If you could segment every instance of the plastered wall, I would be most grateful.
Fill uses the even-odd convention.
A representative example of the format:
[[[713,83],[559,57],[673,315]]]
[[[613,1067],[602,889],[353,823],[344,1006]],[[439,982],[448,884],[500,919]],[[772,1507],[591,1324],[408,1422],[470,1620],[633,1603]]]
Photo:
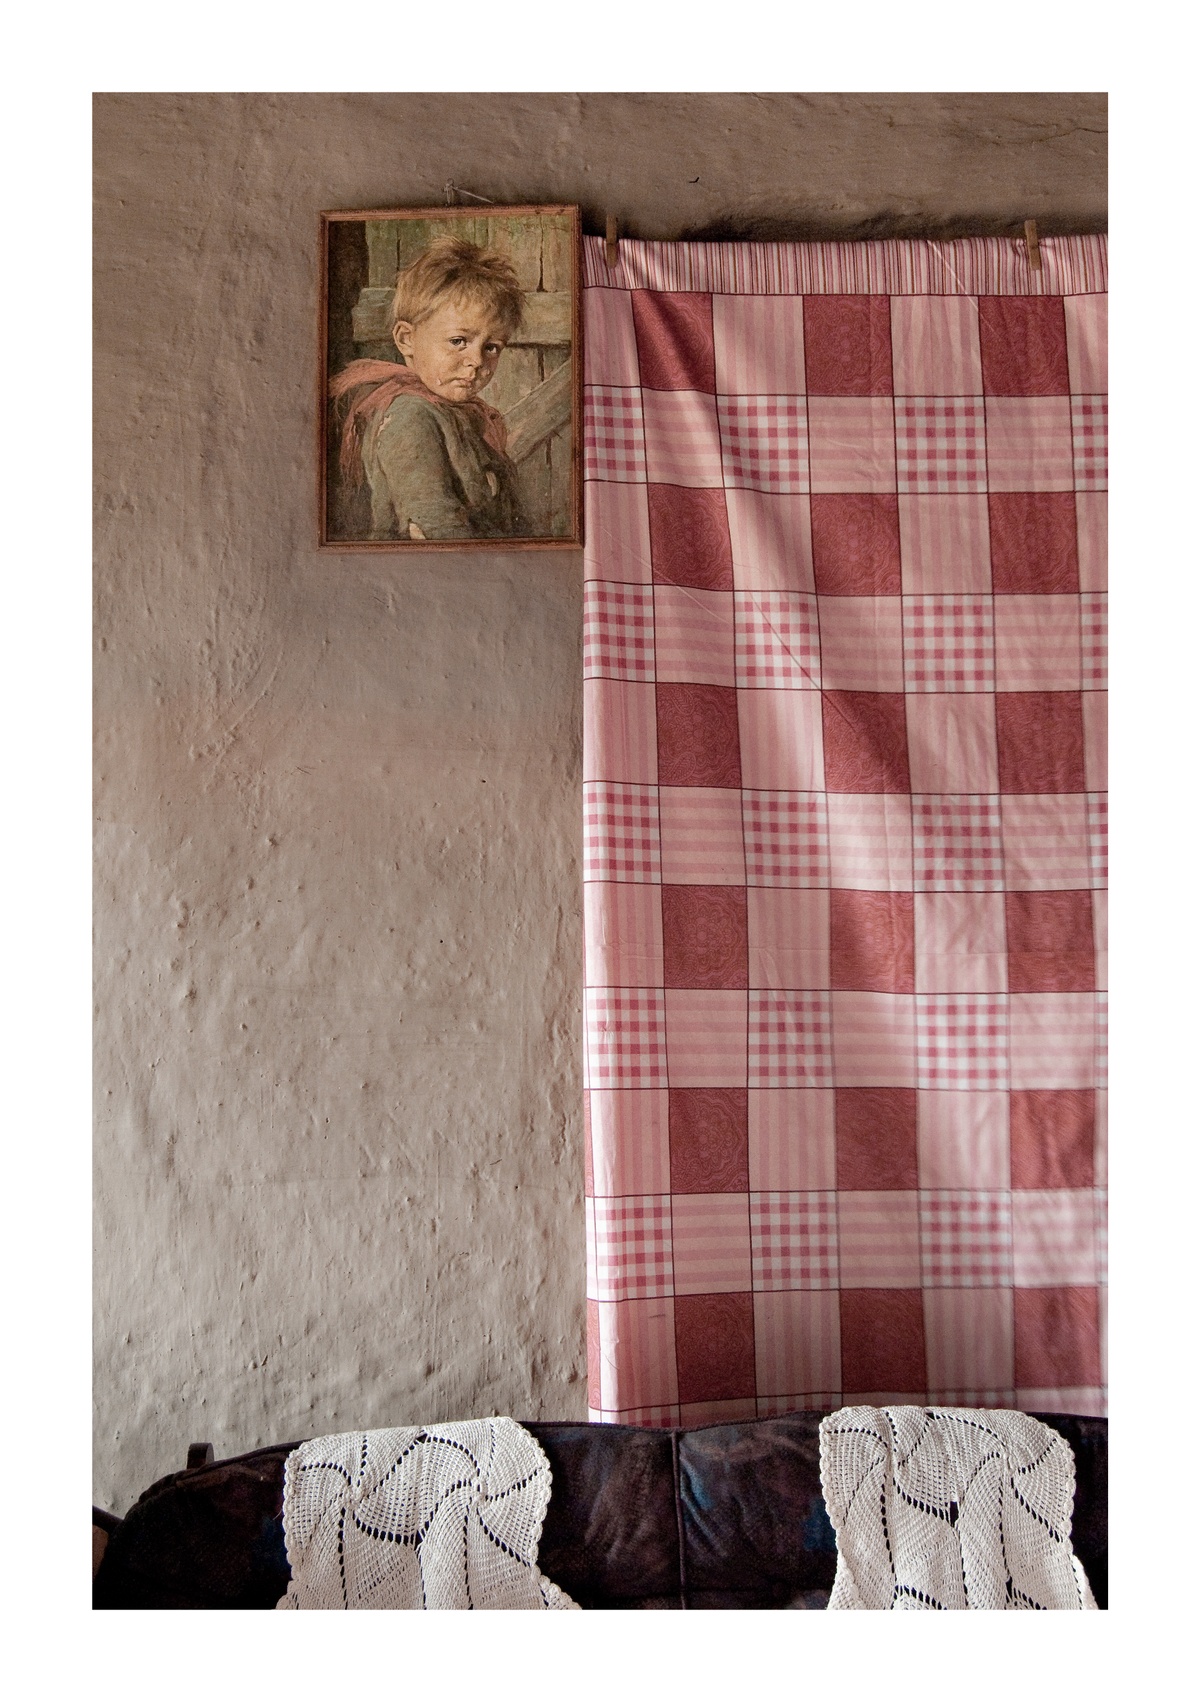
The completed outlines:
[[[1014,230],[1031,214],[1049,231],[1105,228],[1105,116],[1103,96],[103,95],[96,100],[95,1461],[94,1500],[119,1512],[201,1438],[224,1454],[334,1429],[504,1412],[520,1417],[581,1417],[585,1411],[580,1024],[581,557],[572,552],[365,559],[317,552],[314,541],[316,214],[321,208],[440,204],[447,179],[501,202],[579,201],[593,231],[613,209],[629,234],[864,235]]]

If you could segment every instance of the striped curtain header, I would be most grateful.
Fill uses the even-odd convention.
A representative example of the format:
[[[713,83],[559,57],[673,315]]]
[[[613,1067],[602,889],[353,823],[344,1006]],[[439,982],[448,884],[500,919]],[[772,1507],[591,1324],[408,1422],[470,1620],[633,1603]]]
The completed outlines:
[[[985,237],[945,241],[903,240],[868,242],[768,243],[663,242],[621,239],[617,268],[605,265],[603,238],[584,239],[584,280],[587,287],[766,295],[869,294],[873,295],[1066,296],[1107,292],[1107,236],[1041,237],[1042,273],[1031,272],[1023,238]]]

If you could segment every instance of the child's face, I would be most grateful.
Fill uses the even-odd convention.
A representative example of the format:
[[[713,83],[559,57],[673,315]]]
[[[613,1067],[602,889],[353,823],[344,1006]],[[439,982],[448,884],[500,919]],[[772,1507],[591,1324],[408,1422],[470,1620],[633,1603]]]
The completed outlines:
[[[405,321],[397,321],[393,334],[398,349],[428,389],[447,400],[461,403],[479,394],[493,378],[507,338],[489,307],[477,301],[445,300],[415,326]]]

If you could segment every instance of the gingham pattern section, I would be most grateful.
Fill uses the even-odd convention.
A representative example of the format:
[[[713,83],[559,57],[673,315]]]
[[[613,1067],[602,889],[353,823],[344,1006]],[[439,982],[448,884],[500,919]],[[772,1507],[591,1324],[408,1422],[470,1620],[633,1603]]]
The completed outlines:
[[[584,784],[584,879],[654,883],[661,881],[661,861],[658,792],[656,787],[615,782],[595,781]]]
[[[989,1090],[1008,1087],[1008,1023],[1007,1000],[1002,994],[919,994],[916,999],[917,1015],[917,1058],[918,1088],[925,1089]]]
[[[585,479],[641,484],[646,478],[646,468],[642,402],[640,391],[601,386],[589,386],[586,390],[587,404],[584,423]]]
[[[895,411],[897,487],[901,494],[939,494],[985,492],[987,488],[984,402],[968,397],[896,398]]]
[[[913,797],[913,878],[915,891],[1001,891],[1005,888],[1000,799],[995,797],[942,794]]]
[[[747,885],[821,889],[830,885],[829,836],[825,794],[743,791],[742,802]]]
[[[635,590],[588,594],[586,639],[584,879],[614,883],[585,899],[585,1084],[589,1097],[589,1346],[601,1349],[593,1418],[665,1426],[841,1403],[845,1396],[1104,1412],[1102,1320],[1089,1298],[1102,1275],[1106,1018],[1104,938],[1106,907],[1104,238],[1044,239],[1042,274],[1032,275],[1020,240],[870,244],[622,244],[616,271],[587,243],[588,285],[607,300],[585,394],[588,527],[585,579]],[[1074,949],[1044,962],[1020,938],[1039,916],[1071,920]],[[662,289],[704,297],[658,312],[636,293]],[[864,342],[867,326],[891,338],[891,379]],[[890,297],[882,311],[807,297]],[[845,333],[806,350],[805,334],[836,323]],[[1046,395],[1037,342],[1059,373]],[[981,297],[1032,297],[1000,312]]]
[[[1082,680],[1083,689],[1107,689],[1107,596],[1102,593],[1085,593],[1081,598]]]
[[[1108,880],[1108,801],[1106,793],[1088,793],[1087,798],[1087,820],[1088,850],[1091,885],[1095,888],[1107,888]]]
[[[921,693],[964,692],[987,692],[995,690],[995,664],[992,598],[980,596],[928,595],[903,598],[904,677],[906,691]]]
[[[838,1285],[837,1208],[835,1193],[755,1193],[750,1196],[750,1224],[755,1291],[836,1289]]]
[[[1011,1286],[1013,1274],[1011,1203],[1007,1192],[971,1190],[927,1190],[920,1193],[920,1217],[922,1285],[929,1288],[991,1288]]]
[[[830,993],[780,990],[751,990],[749,994],[749,1088],[827,1087],[833,1085]]]
[[[669,1196],[620,1197],[595,1200],[595,1248],[597,1300],[616,1300],[667,1296],[672,1293],[671,1205]]]
[[[820,643],[817,599],[814,594],[762,591],[734,593],[736,684],[741,688],[819,688],[821,683]]]
[[[586,999],[589,1085],[595,1088],[617,1087],[640,1088],[667,1086],[667,1069],[664,996],[662,990],[590,987]]]
[[[743,488],[780,494],[808,492],[809,487],[808,422],[804,397],[723,395],[718,398],[718,418],[726,485],[732,488]]]
[[[653,591],[648,585],[614,584],[591,580],[584,587],[584,632],[583,655],[584,678],[603,677],[651,681],[655,678]]]
[[[1108,399],[1106,395],[1071,396],[1071,421],[1075,488],[1079,490],[1108,490],[1107,462],[1107,419]]]

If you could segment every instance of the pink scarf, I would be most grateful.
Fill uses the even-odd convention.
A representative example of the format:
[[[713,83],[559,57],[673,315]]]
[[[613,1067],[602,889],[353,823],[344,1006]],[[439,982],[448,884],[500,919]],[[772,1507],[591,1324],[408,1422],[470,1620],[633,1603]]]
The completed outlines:
[[[361,359],[352,362],[330,381],[330,397],[337,402],[358,388],[363,392],[350,405],[342,430],[339,462],[342,474],[352,488],[358,488],[363,482],[362,437],[367,424],[383,413],[400,394],[413,394],[442,407],[469,411],[473,415],[486,442],[500,455],[506,458],[507,430],[501,413],[478,398],[455,403],[439,397],[425,386],[413,369],[383,360]]]

